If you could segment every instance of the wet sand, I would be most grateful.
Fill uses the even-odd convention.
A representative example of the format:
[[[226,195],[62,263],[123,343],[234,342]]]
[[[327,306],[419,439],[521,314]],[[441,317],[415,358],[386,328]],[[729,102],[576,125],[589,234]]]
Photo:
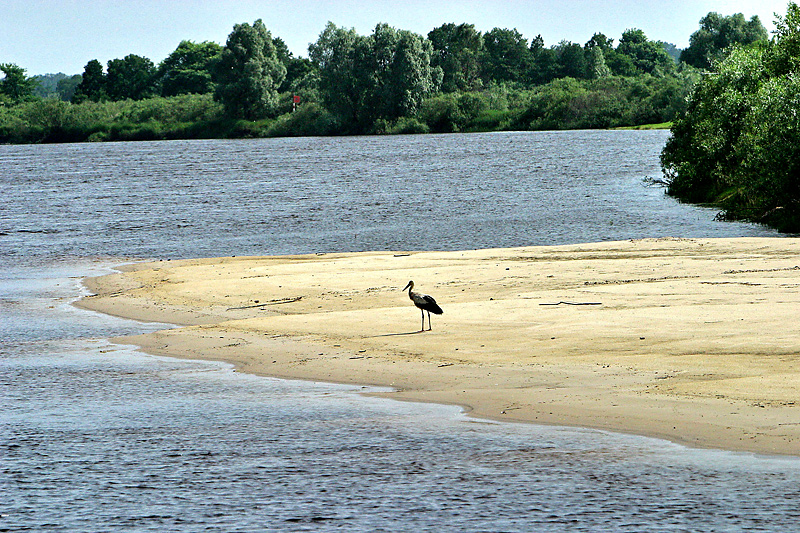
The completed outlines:
[[[692,446],[800,456],[800,238],[744,238],[740,239],[656,239],[561,246],[446,252],[377,252],[165,261],[127,265],[122,273],[85,280],[93,294],[75,305],[127,318],[176,324],[182,327],[115,341],[138,345],[152,354],[232,362],[241,371],[277,377],[392,387],[393,391],[380,394],[397,399],[463,405],[476,417],[597,428],[662,438]],[[433,331],[420,332],[420,313],[401,289],[412,278],[418,291],[434,295],[445,314],[433,317]]]

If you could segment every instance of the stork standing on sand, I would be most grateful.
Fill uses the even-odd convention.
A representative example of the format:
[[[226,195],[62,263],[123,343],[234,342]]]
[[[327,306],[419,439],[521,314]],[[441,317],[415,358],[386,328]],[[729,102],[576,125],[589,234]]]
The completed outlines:
[[[431,329],[430,312],[439,315],[443,313],[443,311],[432,296],[425,294],[413,291],[414,285],[414,281],[409,281],[405,288],[403,290],[409,289],[409,297],[417,308],[421,309],[422,319],[422,327],[421,331],[424,331],[424,324],[425,312],[428,311],[429,332]]]

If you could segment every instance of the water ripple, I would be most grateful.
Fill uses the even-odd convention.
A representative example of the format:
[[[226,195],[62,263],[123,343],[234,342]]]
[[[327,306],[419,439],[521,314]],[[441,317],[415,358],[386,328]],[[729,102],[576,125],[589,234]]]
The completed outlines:
[[[688,449],[660,441],[594,431],[473,421],[453,407],[399,403],[357,395],[359,388],[264,379],[234,373],[227,365],[152,358],[103,339],[166,327],[104,317],[70,307],[83,275],[107,272],[109,262],[127,259],[394,249],[449,249],[564,243],[667,235],[688,237],[775,235],[759,226],[715,222],[711,211],[672,202],[661,190],[643,187],[642,177],[658,173],[658,153],[666,138],[665,132],[544,132],[471,135],[17,146],[0,146],[0,314],[0,531],[546,531],[773,531],[799,528],[800,460]]]

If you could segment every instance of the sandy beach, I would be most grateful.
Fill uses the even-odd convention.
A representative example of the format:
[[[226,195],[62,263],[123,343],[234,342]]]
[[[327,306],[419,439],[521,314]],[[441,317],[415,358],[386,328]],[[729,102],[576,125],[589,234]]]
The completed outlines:
[[[576,245],[444,252],[376,252],[269,257],[238,257],[127,264],[122,272],[84,281],[93,294],[76,303],[80,307],[138,320],[176,324],[182,327],[114,341],[138,346],[152,354],[232,362],[240,371],[277,377],[392,387],[389,398],[462,405],[476,417],[595,428],[659,437],[692,446],[800,456],[800,238],[685,239],[666,238]],[[420,313],[401,289],[413,279],[417,290],[434,296],[445,314],[433,317],[432,331],[420,332]]]

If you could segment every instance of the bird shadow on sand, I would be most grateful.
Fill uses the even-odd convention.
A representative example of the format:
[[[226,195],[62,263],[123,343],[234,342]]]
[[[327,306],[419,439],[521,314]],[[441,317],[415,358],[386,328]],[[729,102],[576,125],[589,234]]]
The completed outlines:
[[[381,337],[400,336],[405,336],[419,334],[428,332],[429,330],[422,331],[418,330],[410,332],[393,333],[378,335],[374,335],[367,338],[377,338]]]

